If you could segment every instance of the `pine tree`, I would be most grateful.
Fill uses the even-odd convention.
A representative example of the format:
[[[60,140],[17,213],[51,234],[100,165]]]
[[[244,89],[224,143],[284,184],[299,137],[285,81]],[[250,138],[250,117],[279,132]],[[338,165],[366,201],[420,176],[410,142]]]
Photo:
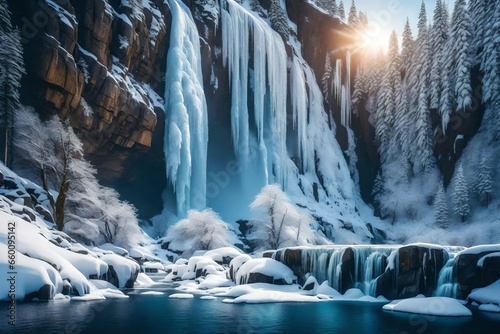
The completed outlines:
[[[0,116],[2,120],[4,132],[4,164],[11,167],[12,161],[12,157],[10,153],[10,149],[12,145],[13,125],[14,113],[20,106],[20,97],[19,92],[22,77],[25,72],[23,56],[23,49],[21,43],[21,35],[19,30],[12,27],[10,20],[10,14],[5,0],[0,0],[0,46]]]
[[[338,7],[336,1],[337,0],[328,0],[328,3],[327,8],[331,16],[338,16]]]
[[[437,0],[431,33],[431,52],[433,56],[432,60],[431,81],[431,97],[430,108],[434,109],[438,109],[440,102],[441,80],[443,69],[444,48],[448,39],[448,16],[445,6],[441,0]]]
[[[364,103],[365,102],[367,93],[365,80],[366,80],[365,74],[363,66],[359,66],[356,72],[354,83],[354,89],[352,99],[352,109],[354,114],[358,114]]]
[[[358,26],[359,22],[357,10],[355,2],[355,0],[352,0],[352,2],[349,13],[348,20],[348,24],[352,27],[356,28]]]
[[[415,138],[417,146],[413,153],[413,160],[416,165],[419,166],[420,172],[429,172],[432,168],[434,162],[433,151],[433,136],[431,125],[429,107],[429,88],[431,64],[430,63],[429,37],[425,4],[426,3],[422,2],[419,18],[418,27],[418,36],[415,42],[415,51],[412,60],[412,66],[409,73],[410,77],[408,83],[410,88],[409,93],[410,99],[410,115],[416,118],[408,121],[415,122],[416,126],[415,131]]]
[[[393,139],[394,116],[397,111],[397,95],[401,88],[401,67],[397,34],[393,31],[390,38],[389,49],[387,57],[388,61],[386,73],[383,80],[382,87],[379,93],[377,109],[375,116],[376,126],[375,124],[377,142],[379,142],[379,151],[383,163],[391,160],[391,155],[396,152],[391,152],[390,148],[392,147],[391,142]]]
[[[434,204],[435,212],[435,221],[437,225],[443,228],[448,227],[449,215],[445,192],[444,187],[442,182],[440,182],[437,192],[435,196]]]
[[[469,0],[469,12],[471,17],[472,27],[472,34],[473,38],[472,42],[474,65],[480,64],[480,58],[479,56],[482,49],[485,31],[485,24],[484,19],[486,16],[486,8],[487,0]]]
[[[492,186],[493,182],[491,173],[490,162],[486,154],[483,154],[480,162],[479,169],[478,181],[479,181],[477,188],[479,199],[482,203],[488,208],[491,197],[493,191]]]
[[[483,102],[486,106],[483,122],[483,129],[487,131],[489,141],[500,139],[500,30],[498,27],[500,20],[500,1],[489,1],[487,7],[487,12],[490,18],[485,22],[484,37],[482,45],[482,50],[480,54],[481,64],[481,70],[483,74],[482,84],[483,94]]]
[[[331,60],[328,52],[326,55],[324,73],[322,79],[322,89],[325,99],[328,101],[330,97],[330,81],[332,70],[331,64]]]
[[[272,28],[283,36],[287,38],[289,35],[289,30],[288,19],[287,15],[285,11],[281,6],[280,0],[272,0],[270,8],[269,15],[271,23]]]
[[[456,174],[454,180],[454,189],[453,196],[454,212],[461,217],[461,221],[464,222],[467,216],[470,212],[469,201],[468,187],[467,182],[464,175],[463,166],[460,164],[457,169]]]
[[[344,22],[346,19],[346,15],[343,1],[341,0],[338,7],[338,15]]]
[[[402,79],[406,78],[412,63],[411,64],[413,54],[415,53],[414,46],[415,42],[413,36],[410,25],[408,17],[407,19],[403,34],[402,47],[401,57],[402,69]]]
[[[372,195],[376,203],[380,204],[380,198],[383,194],[384,190],[384,183],[382,175],[380,171],[377,174],[372,190]]]
[[[451,73],[450,77],[452,85],[452,89],[458,108],[464,109],[472,104],[472,95],[471,76],[470,72],[472,67],[472,59],[470,51],[471,45],[471,23],[469,14],[468,14],[465,0],[456,0],[450,31],[450,35],[447,58],[448,62],[447,68]]]

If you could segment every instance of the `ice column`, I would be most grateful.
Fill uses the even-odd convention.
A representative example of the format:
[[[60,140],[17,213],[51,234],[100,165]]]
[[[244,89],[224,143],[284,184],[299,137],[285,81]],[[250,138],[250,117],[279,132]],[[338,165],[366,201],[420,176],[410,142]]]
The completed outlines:
[[[179,0],[169,0],[172,17],[170,48],[168,52],[165,95],[165,110],[166,114],[165,125],[164,152],[165,153],[167,178],[172,185],[176,194],[178,216],[183,216],[189,208],[202,209],[206,207],[206,179],[208,132],[207,107],[203,87],[199,37],[196,26],[188,8]]]

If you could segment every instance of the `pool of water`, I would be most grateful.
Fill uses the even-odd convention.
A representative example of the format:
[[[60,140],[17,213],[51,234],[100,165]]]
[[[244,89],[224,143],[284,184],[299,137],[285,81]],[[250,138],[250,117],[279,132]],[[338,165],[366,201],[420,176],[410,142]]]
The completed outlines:
[[[9,327],[6,320],[1,320],[0,333],[173,333],[347,333],[351,334],[362,333],[416,333],[420,334],[427,333],[451,334],[462,333],[500,333],[500,314],[474,312],[473,318],[448,318],[386,312],[382,310],[382,304],[338,301],[333,302],[242,305],[222,303],[222,297],[215,300],[203,300],[198,296],[189,300],[169,299],[168,295],[175,292],[158,285],[154,290],[163,291],[165,295],[141,295],[145,290],[132,290],[127,292],[131,299],[81,302],[71,301],[61,301],[18,303],[16,310],[16,328]],[[7,303],[0,303],[0,309],[7,315]]]

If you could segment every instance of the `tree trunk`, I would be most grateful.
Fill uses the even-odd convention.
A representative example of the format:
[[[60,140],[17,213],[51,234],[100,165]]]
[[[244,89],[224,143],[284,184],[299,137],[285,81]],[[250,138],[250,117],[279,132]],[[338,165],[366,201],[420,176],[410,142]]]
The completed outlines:
[[[65,205],[67,193],[69,186],[69,182],[66,177],[64,174],[60,189],[59,190],[59,194],[56,200],[55,206],[56,226],[59,231],[63,231],[65,220]]]
[[[46,172],[44,166],[40,171],[40,175],[42,183],[42,187],[46,192],[53,212],[55,212],[55,201],[50,191],[47,180]]]

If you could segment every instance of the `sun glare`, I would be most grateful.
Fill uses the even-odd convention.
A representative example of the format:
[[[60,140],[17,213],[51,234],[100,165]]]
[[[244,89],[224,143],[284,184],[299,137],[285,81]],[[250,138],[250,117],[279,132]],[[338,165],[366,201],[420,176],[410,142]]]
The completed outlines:
[[[380,32],[376,34],[364,32],[359,34],[359,48],[366,52],[373,52],[381,50],[387,50],[388,48],[390,33]]]

